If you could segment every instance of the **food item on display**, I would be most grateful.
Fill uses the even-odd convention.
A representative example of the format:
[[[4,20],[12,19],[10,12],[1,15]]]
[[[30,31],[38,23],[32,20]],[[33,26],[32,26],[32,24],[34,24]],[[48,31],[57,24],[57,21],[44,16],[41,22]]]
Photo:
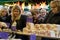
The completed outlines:
[[[6,23],[2,22],[1,21],[1,25],[4,27],[8,27]]]
[[[56,35],[57,33],[57,28],[56,24],[35,24],[35,25],[32,23],[28,23],[24,29],[23,30],[24,33],[31,33],[32,34],[33,33],[37,35],[47,36],[51,36],[50,33],[50,31],[54,31]]]
[[[1,27],[0,29],[0,33],[2,31]]]
[[[23,33],[32,33],[32,31],[34,28],[34,24],[32,23],[28,23],[30,22],[27,23],[25,28],[23,28]]]
[[[32,30],[34,28],[34,24],[33,23],[29,23],[29,21],[26,25],[27,28]]]
[[[4,32],[8,32],[8,29],[3,29]]]
[[[40,24],[40,28],[44,30],[46,29],[46,24]]]
[[[15,30],[17,31],[13,31],[13,32],[18,34],[22,34],[22,31],[20,30]]]
[[[45,30],[41,30],[40,33],[40,35],[45,36]]]
[[[39,24],[35,24],[35,28],[34,26],[35,30],[40,30],[40,25]]]
[[[52,28],[51,29],[51,24],[47,24],[46,26],[47,30],[51,30]]]
[[[50,30],[46,30],[45,32],[45,36],[50,36]]]
[[[29,24],[27,24],[26,27],[27,29],[31,29]]]
[[[39,30],[35,30],[34,34],[39,35],[40,31]]]
[[[4,29],[1,31],[6,32],[10,32],[11,33],[12,32],[11,29]]]
[[[23,28],[23,33],[28,33],[28,29],[27,28]]]
[[[10,29],[7,31],[10,33],[12,33],[12,30]]]
[[[54,25],[53,23],[52,30],[57,31],[57,27],[55,23]]]
[[[23,28],[23,33],[28,34],[34,33],[32,32],[34,31],[30,29],[30,30],[26,28]]]
[[[7,29],[7,24],[3,22],[0,22],[0,32],[4,30],[5,32]],[[6,30],[5,31],[5,29],[6,29]]]
[[[27,29],[31,29],[30,23],[27,23],[26,26]]]
[[[23,33],[28,33],[29,29],[30,31],[31,29],[30,23],[27,23],[25,28],[23,28]]]
[[[47,24],[47,29],[52,30],[56,28],[57,27],[56,24]]]

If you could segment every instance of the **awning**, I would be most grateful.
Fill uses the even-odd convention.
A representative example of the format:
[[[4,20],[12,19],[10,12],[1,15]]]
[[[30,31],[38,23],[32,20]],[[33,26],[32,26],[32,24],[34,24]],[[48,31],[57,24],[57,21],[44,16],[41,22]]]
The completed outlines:
[[[0,2],[12,2],[21,1],[25,1],[23,0],[0,0]]]

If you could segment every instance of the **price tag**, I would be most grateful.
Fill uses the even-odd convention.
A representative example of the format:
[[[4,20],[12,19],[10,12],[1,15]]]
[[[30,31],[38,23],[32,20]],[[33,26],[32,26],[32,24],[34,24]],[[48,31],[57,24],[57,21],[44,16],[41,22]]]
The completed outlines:
[[[50,31],[50,33],[51,37],[55,37],[55,32],[54,31]]]
[[[60,25],[57,25],[57,30],[60,31]]]

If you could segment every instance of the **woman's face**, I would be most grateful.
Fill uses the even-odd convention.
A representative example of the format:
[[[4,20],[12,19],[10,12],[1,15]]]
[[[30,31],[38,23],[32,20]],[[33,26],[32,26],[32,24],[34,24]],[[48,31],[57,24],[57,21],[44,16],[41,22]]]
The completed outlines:
[[[6,16],[7,12],[6,10],[2,10],[2,14],[0,15],[5,16]]]
[[[58,12],[58,7],[54,4],[49,5],[51,6],[51,9],[54,14]]]
[[[16,9],[13,11],[13,15],[16,17],[20,15],[20,13],[18,9]]]

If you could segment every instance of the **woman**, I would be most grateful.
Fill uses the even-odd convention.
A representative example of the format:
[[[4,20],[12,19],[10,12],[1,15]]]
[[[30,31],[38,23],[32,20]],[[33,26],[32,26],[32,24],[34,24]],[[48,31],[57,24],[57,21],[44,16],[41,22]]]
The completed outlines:
[[[26,25],[26,20],[27,16],[23,15],[21,15],[21,11],[19,7],[18,6],[14,6],[12,10],[12,16],[11,14],[12,18],[11,16],[12,21],[12,25],[15,21],[17,30],[19,30],[23,31],[23,29]]]
[[[8,18],[8,13],[6,8],[2,8],[0,12],[0,20],[1,22],[5,22],[9,23],[10,21]]]
[[[36,10],[31,10],[32,17],[34,25],[35,24],[39,24],[40,22],[39,18],[40,16],[39,11],[35,9]]]
[[[45,23],[56,24],[60,24],[60,1],[51,1],[50,5],[51,7],[51,12],[50,10],[49,14],[47,14],[45,21]]]
[[[17,31],[20,31],[18,30],[23,31],[23,28],[26,27],[26,22],[27,16],[23,15],[21,15],[21,11],[19,7],[20,6],[15,5],[14,7],[13,5],[11,17],[12,23],[11,24],[12,26],[16,26]],[[19,38],[20,39],[21,38],[23,40],[27,40],[25,36],[23,36],[16,34],[16,37],[14,38]]]

